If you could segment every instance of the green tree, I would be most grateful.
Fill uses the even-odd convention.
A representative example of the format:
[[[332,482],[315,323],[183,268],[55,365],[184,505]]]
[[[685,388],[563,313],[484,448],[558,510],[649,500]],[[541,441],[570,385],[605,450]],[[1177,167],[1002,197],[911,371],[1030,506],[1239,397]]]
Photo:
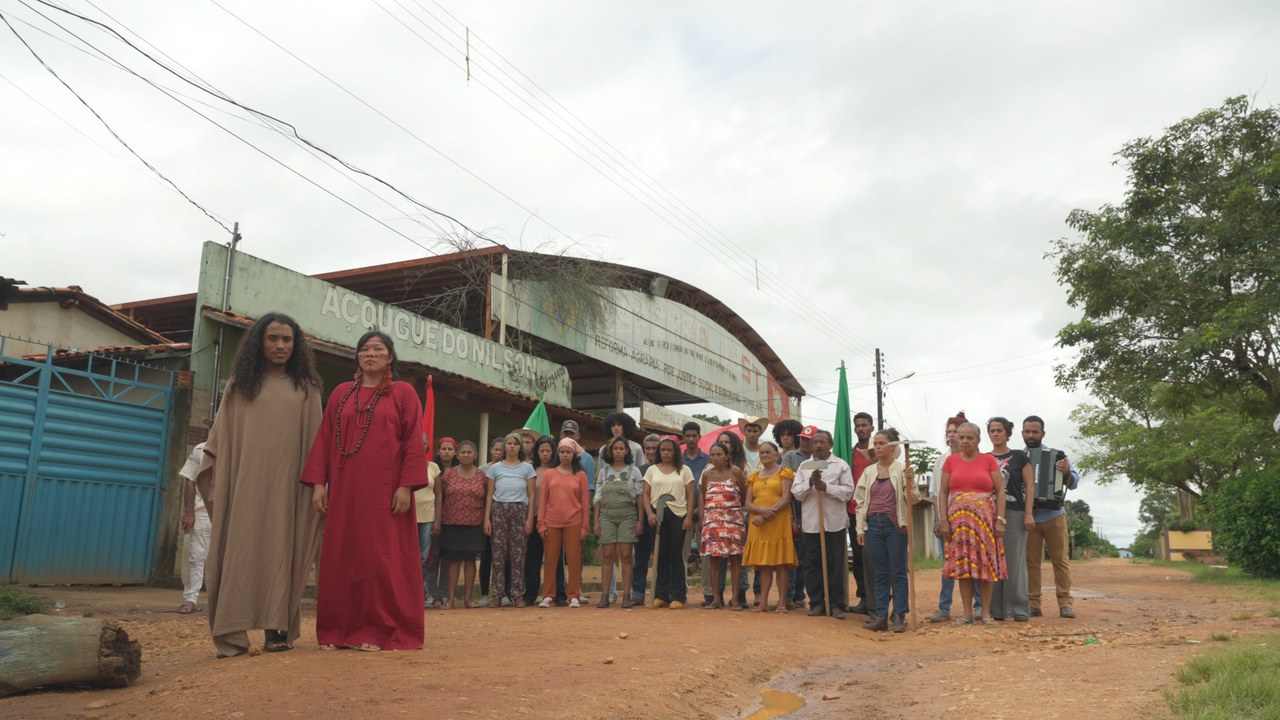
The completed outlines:
[[[1100,554],[1107,555],[1112,555],[1116,553],[1116,548],[1112,543],[1096,534],[1094,528],[1095,522],[1088,504],[1082,500],[1068,500],[1065,504],[1067,515],[1068,530],[1072,544],[1077,552],[1086,549],[1091,549]]]
[[[1280,276],[1280,112],[1275,108],[1256,108],[1243,96],[1171,126],[1162,137],[1134,140],[1118,153],[1130,176],[1123,204],[1071,212],[1066,223],[1084,237],[1058,241],[1049,256],[1057,263],[1057,279],[1069,288],[1068,300],[1084,317],[1059,331],[1059,344],[1079,350],[1075,363],[1057,369],[1060,384],[1069,387],[1085,382],[1101,397],[1129,400],[1134,392],[1141,396],[1160,383],[1196,393],[1238,393],[1248,387],[1261,393],[1273,415],[1280,410]]]
[[[929,446],[913,446],[911,449],[911,464],[916,473],[920,475],[931,472],[934,465],[941,456],[941,452],[936,448]]]
[[[1090,449],[1079,458],[1079,465],[1103,483],[1125,478],[1140,488],[1180,487],[1220,509],[1230,503],[1213,502],[1228,484],[1236,497],[1268,490],[1254,486],[1280,465],[1280,448],[1269,425],[1280,408],[1280,145],[1280,109],[1254,107],[1247,98],[1238,97],[1170,126],[1160,137],[1138,139],[1124,146],[1116,161],[1128,170],[1128,186],[1123,202],[1093,211],[1075,209],[1066,222],[1080,237],[1059,240],[1048,255],[1081,318],[1058,332],[1059,345],[1077,350],[1075,360],[1056,369],[1057,384],[1069,390],[1085,384],[1099,402],[1077,408],[1074,417]],[[1233,542],[1232,559],[1280,546],[1280,523],[1259,523],[1225,538],[1249,538],[1249,542]],[[1221,509],[1212,515],[1220,528],[1231,519]],[[1245,569],[1269,565],[1242,560]]]
[[[728,420],[713,415],[705,414],[693,413],[692,417],[699,419],[712,424],[716,427],[724,427],[730,424]]]
[[[1180,520],[1180,513],[1176,491],[1167,487],[1157,486],[1146,490],[1139,504],[1138,519],[1142,525],[1133,542],[1130,549],[1136,557],[1154,557],[1161,533],[1164,528],[1169,527]]]

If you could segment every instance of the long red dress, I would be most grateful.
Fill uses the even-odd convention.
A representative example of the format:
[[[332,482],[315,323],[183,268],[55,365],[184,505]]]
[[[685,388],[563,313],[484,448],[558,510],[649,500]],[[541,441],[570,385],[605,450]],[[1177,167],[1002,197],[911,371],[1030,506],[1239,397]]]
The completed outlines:
[[[412,503],[408,512],[392,515],[392,496],[398,487],[421,488],[429,484],[422,438],[421,403],[413,387],[396,381],[374,406],[367,433],[356,454],[341,456],[335,436],[340,403],[353,383],[339,384],[330,397],[303,473],[303,484],[328,484],[328,506],[321,552],[317,598],[317,640],[322,645],[354,646],[368,643],[386,650],[421,649],[424,641],[423,586],[416,519]],[[359,442],[363,429],[359,423],[371,417],[367,410],[373,395],[372,387],[353,392],[341,410],[342,447],[349,452]]]

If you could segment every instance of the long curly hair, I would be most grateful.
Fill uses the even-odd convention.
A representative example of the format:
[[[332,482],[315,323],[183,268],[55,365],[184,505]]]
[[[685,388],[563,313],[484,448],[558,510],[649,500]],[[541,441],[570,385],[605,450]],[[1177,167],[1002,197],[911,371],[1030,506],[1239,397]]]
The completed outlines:
[[[239,347],[233,360],[230,377],[232,391],[246,400],[253,400],[260,393],[265,372],[266,361],[263,350],[266,328],[274,322],[290,326],[293,334],[293,351],[285,366],[285,372],[293,381],[295,387],[307,394],[313,389],[320,391],[324,386],[316,369],[313,352],[301,328],[293,318],[282,313],[270,312],[259,318],[250,329]]]

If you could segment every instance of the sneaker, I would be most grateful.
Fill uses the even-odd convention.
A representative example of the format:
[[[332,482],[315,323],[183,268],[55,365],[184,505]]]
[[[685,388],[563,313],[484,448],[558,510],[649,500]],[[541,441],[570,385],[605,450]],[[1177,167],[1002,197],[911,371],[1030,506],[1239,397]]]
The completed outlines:
[[[670,609],[681,609],[684,605],[684,603],[680,601],[671,601],[669,605]]]
[[[841,620],[845,619],[845,612],[839,607],[837,606],[832,608],[831,616],[836,619]]]
[[[885,631],[889,628],[887,617],[878,615],[864,623],[864,628],[874,632],[880,632]]]
[[[701,607],[705,608],[709,608],[714,604],[714,600],[709,596],[704,596],[704,600],[702,602]]]
[[[608,602],[612,604],[618,602],[618,595],[614,592],[610,592],[608,596]]]
[[[1060,617],[1065,618],[1074,619],[1076,616],[1071,606],[1064,606],[1060,608]]]
[[[811,607],[808,613],[809,616],[822,616],[826,614],[825,607],[816,605]]]
[[[666,600],[658,599],[654,599],[652,607],[655,609],[658,609],[667,607],[668,603]]]
[[[436,605],[436,599],[430,595],[425,598],[424,609],[434,609]]]
[[[944,611],[939,609],[930,617],[929,622],[932,623],[939,623],[948,622],[951,618],[949,611]]]
[[[490,597],[486,595],[481,597],[478,603],[479,607],[488,607],[490,604]]]
[[[554,599],[550,596],[546,596],[538,605],[538,607],[543,608],[551,608],[554,604]]]
[[[856,604],[848,606],[848,612],[852,613],[865,615],[869,614],[865,602],[860,602]]]
[[[575,597],[569,601],[568,607],[573,608],[579,608],[580,604],[579,599]]]
[[[1040,608],[1031,608],[1030,613],[1031,617],[1040,617],[1044,614]]]
[[[504,608],[513,606],[512,600],[508,597],[503,596],[501,600],[499,606]]]

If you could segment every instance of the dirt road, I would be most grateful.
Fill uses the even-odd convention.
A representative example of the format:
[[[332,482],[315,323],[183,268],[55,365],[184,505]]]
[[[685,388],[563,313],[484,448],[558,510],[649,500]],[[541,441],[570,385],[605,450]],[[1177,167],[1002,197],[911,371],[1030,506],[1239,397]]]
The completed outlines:
[[[78,617],[87,612],[117,620],[144,646],[143,677],[127,689],[46,691],[0,700],[0,718],[280,718],[297,717],[556,718],[744,717],[760,708],[762,687],[798,694],[807,704],[787,718],[830,717],[933,718],[943,716],[1009,718],[1085,717],[1096,720],[1157,716],[1164,712],[1163,689],[1172,685],[1174,668],[1189,655],[1213,644],[1212,632],[1280,630],[1280,619],[1267,617],[1268,606],[1193,583],[1184,572],[1119,560],[1093,560],[1073,567],[1079,619],[1042,618],[990,628],[927,627],[902,635],[866,632],[860,615],[844,620],[730,611],[619,609],[481,609],[426,612],[427,648],[420,652],[319,651],[314,641],[314,604],[306,605],[303,637],[292,652],[215,660],[204,615],[175,615],[179,592],[153,589],[43,588],[37,591],[62,603],[61,613]],[[934,608],[939,582],[937,570],[917,573],[921,618]],[[1250,620],[1231,620],[1245,610],[1253,611]],[[1046,590],[1052,616],[1052,584]]]

